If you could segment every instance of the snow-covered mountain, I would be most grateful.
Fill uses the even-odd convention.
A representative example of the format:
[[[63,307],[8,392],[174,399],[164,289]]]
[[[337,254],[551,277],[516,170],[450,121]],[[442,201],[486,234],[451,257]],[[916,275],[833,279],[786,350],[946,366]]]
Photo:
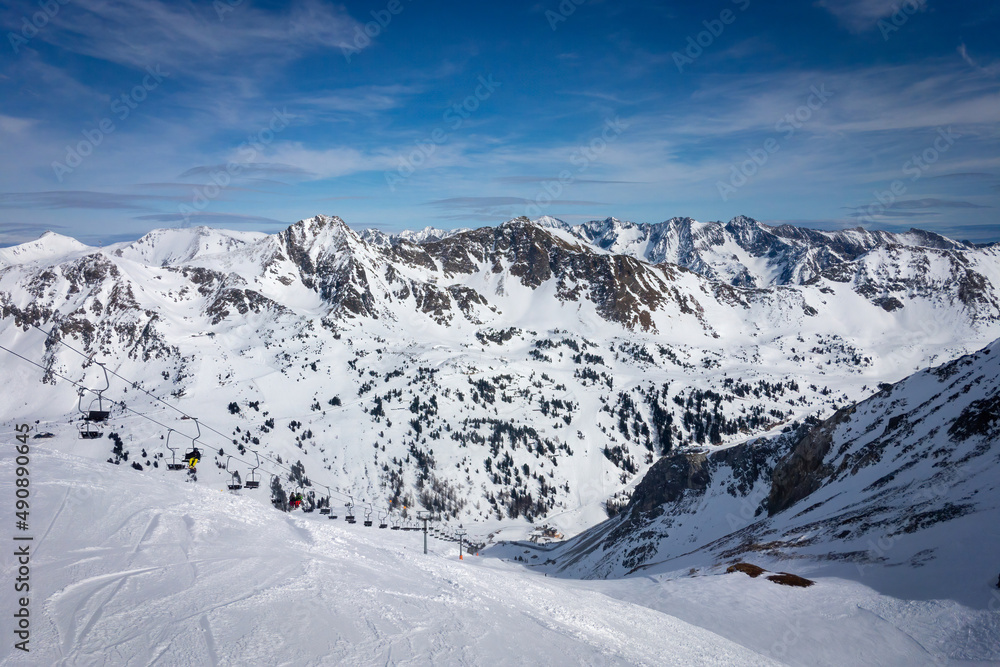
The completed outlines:
[[[360,235],[368,244],[387,246],[399,241],[405,241],[413,243],[423,243],[440,240],[459,233],[470,231],[466,228],[459,228],[447,230],[428,226],[421,230],[405,230],[395,233],[388,233],[377,229],[369,228],[361,231]]]
[[[881,388],[871,398],[842,408],[825,421],[806,423],[777,437],[761,438],[713,453],[679,453],[659,459],[636,488],[627,507],[616,517],[545,553],[553,570],[565,576],[603,577],[726,566],[743,560],[769,569],[792,568],[800,574],[854,579],[894,597],[909,599],[950,599],[972,608],[993,610],[990,634],[1000,637],[1000,593],[996,592],[1000,561],[1000,345],[999,340],[979,351]]]
[[[978,283],[979,258],[986,257],[985,265],[995,267],[998,248],[955,241],[931,232],[914,229],[902,234],[860,228],[831,232],[784,225],[773,227],[744,216],[739,216],[728,222],[698,222],[688,218],[675,218],[656,224],[627,222],[612,218],[573,226],[552,217],[539,218],[538,225],[566,231],[610,252],[638,257],[648,262],[676,264],[716,280],[743,287],[763,287],[775,285],[801,285],[822,276],[841,281],[855,279],[866,285],[897,291],[898,285],[866,282],[874,262],[884,266],[886,260],[902,264],[903,276],[911,280],[932,279],[927,264],[944,262],[950,265],[949,274],[955,279],[971,285]],[[996,304],[996,294],[988,296]],[[874,250],[883,251],[871,257]]]
[[[85,455],[162,469],[166,427],[191,436],[191,425],[132,386],[132,382],[210,425],[202,440],[222,467],[231,453],[246,461],[249,450],[302,465],[307,489],[322,499],[334,489],[381,506],[422,505],[463,520],[546,520],[570,535],[603,519],[607,502],[624,503],[640,478],[660,456],[691,447],[726,448],[813,415],[823,416],[916,370],[970,352],[1000,336],[998,252],[924,234],[860,237],[744,224],[754,234],[783,239],[796,253],[837,255],[807,280],[800,262],[794,280],[760,280],[761,287],[742,287],[687,262],[637,252],[548,219],[536,224],[522,218],[475,230],[382,237],[353,231],[337,217],[315,216],[273,235],[207,229],[158,230],[135,242],[96,250],[55,234],[0,252],[0,344],[47,367],[48,373],[8,356],[3,367],[24,391],[0,407],[0,419],[29,419],[57,436],[76,434],[77,394],[61,375],[92,389],[104,386],[99,367],[31,326],[35,324],[117,372],[104,396],[126,403],[115,407],[112,428],[124,437],[120,454],[104,439]],[[198,474],[213,483],[228,476],[210,468]],[[128,410],[159,416],[155,425]],[[688,222],[695,237],[709,227]],[[707,267],[722,255],[700,254]]]

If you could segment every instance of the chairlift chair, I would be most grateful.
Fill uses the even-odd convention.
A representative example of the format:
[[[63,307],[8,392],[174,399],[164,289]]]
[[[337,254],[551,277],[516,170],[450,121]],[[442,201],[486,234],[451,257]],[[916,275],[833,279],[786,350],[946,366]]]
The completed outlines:
[[[365,527],[372,527],[373,523],[371,519],[371,515],[373,510],[369,503],[369,505],[365,511],[365,518],[363,523]]]
[[[101,420],[92,420],[88,411],[83,409],[82,404],[83,395],[85,390],[82,388],[78,390],[78,409],[83,416],[83,420],[77,426],[80,439],[96,439],[103,436],[103,432],[95,426],[93,424]]]
[[[168,470],[181,470],[188,467],[184,464],[176,461],[177,453],[177,448],[169,446],[170,436],[175,430],[171,428],[167,432],[166,446],[172,453],[172,461],[166,464]]]
[[[184,460],[189,462],[189,468],[194,469],[196,464],[191,466],[191,461],[198,461],[201,457],[201,453],[197,446],[197,442],[201,436],[199,420],[195,417],[194,420],[196,425],[197,435],[192,440],[191,451],[185,453]]]
[[[230,455],[227,459],[226,466],[226,470],[231,476],[230,482],[227,486],[230,491],[237,491],[243,488],[243,486],[239,480],[238,472],[229,470],[230,459],[234,458]]]
[[[345,519],[346,523],[355,524],[356,520],[353,512],[354,506],[352,497],[349,502],[345,506],[346,510]]]
[[[86,420],[77,425],[80,439],[97,439],[103,436],[103,432],[99,430]]]
[[[84,416],[87,421],[100,423],[106,421],[110,416],[110,411],[104,410],[103,405],[103,399],[102,395],[110,386],[108,374],[106,367],[99,362],[95,362],[100,366],[104,373],[105,383],[105,387],[98,390],[90,390],[97,394],[96,400],[98,405],[98,410],[93,410],[93,400],[87,410],[83,410],[82,401],[84,391],[83,387],[79,390],[78,409]]]
[[[307,506],[306,502],[307,496],[305,492],[305,487],[299,482],[297,494],[301,499],[300,505],[300,509],[305,513],[312,513],[315,509],[315,505],[311,502]]]
[[[244,488],[249,489],[258,489],[260,485],[259,475],[255,475],[255,471],[260,467],[259,455],[255,450],[251,450],[255,455],[257,464],[250,470],[244,483]]]
[[[386,522],[388,515],[387,511],[384,515],[380,510],[379,515],[379,529],[384,529],[388,528],[388,524]]]

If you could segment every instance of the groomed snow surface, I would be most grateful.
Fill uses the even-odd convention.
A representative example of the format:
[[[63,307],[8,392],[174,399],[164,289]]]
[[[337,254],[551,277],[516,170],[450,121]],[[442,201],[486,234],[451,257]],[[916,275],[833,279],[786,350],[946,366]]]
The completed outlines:
[[[948,602],[907,602],[879,595],[857,583],[825,578],[809,589],[788,588],[738,573],[690,577],[645,577],[602,582],[549,578],[522,565],[486,555],[458,560],[457,545],[431,539],[429,555],[422,554],[421,534],[348,525],[319,514],[283,514],[267,506],[267,489],[232,494],[204,484],[185,484],[183,473],[167,478],[57,452],[48,443],[31,447],[31,653],[14,650],[9,617],[15,608],[13,548],[4,548],[2,612],[6,618],[0,665],[138,665],[541,664],[744,665],[945,664],[976,639],[950,636],[950,619],[996,612],[969,610]],[[13,501],[15,472],[12,446],[0,455],[0,497]],[[998,664],[958,659],[950,664]],[[991,648],[978,647],[978,654],[988,656]],[[14,531],[12,512],[5,533]]]

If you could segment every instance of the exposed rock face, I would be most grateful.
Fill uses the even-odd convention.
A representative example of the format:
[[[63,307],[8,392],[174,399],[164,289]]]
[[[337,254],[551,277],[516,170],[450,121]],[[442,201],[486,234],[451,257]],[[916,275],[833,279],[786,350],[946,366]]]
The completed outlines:
[[[777,559],[791,558],[854,562],[860,570],[875,564],[924,568],[946,550],[950,559],[967,547],[953,543],[956,535],[975,542],[986,537],[969,533],[971,525],[994,525],[1000,494],[995,475],[1000,457],[1000,340],[991,346],[938,367],[922,371],[894,385],[883,384],[879,392],[813,425],[805,425],[765,444],[745,443],[704,456],[678,453],[657,461],[637,486],[630,504],[618,516],[567,543],[555,557],[565,570],[584,576],[613,576],[665,562],[676,568],[683,558],[699,552],[721,561],[753,553]]]
[[[772,474],[772,487],[767,500],[768,514],[773,515],[790,507],[818,489],[833,471],[832,467],[824,462],[834,442],[833,436],[837,426],[847,420],[854,410],[854,406],[837,411],[835,415],[810,431],[793,449],[777,463]]]
[[[662,458],[652,466],[635,490],[628,508],[642,513],[661,512],[663,505],[677,502],[686,491],[703,492],[707,487],[711,478],[705,455],[683,453]]]

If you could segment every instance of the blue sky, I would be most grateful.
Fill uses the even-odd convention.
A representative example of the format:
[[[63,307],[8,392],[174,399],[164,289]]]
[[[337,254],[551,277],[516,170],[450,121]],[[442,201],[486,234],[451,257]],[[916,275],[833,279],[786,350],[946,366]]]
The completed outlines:
[[[157,0],[37,0],[4,4],[0,12],[0,245],[31,240],[47,228],[94,244],[137,238],[152,228],[202,225],[273,232],[314,213],[341,215],[354,228],[400,229],[491,225],[519,215],[552,215],[573,223],[610,216],[653,223],[676,216],[725,221],[741,213],[769,223],[787,222],[815,227],[923,228],[972,241],[1000,241],[1000,4],[963,0],[830,0],[778,3],[749,0],[675,3],[589,0],[489,3],[376,0],[369,2],[161,2]]]

